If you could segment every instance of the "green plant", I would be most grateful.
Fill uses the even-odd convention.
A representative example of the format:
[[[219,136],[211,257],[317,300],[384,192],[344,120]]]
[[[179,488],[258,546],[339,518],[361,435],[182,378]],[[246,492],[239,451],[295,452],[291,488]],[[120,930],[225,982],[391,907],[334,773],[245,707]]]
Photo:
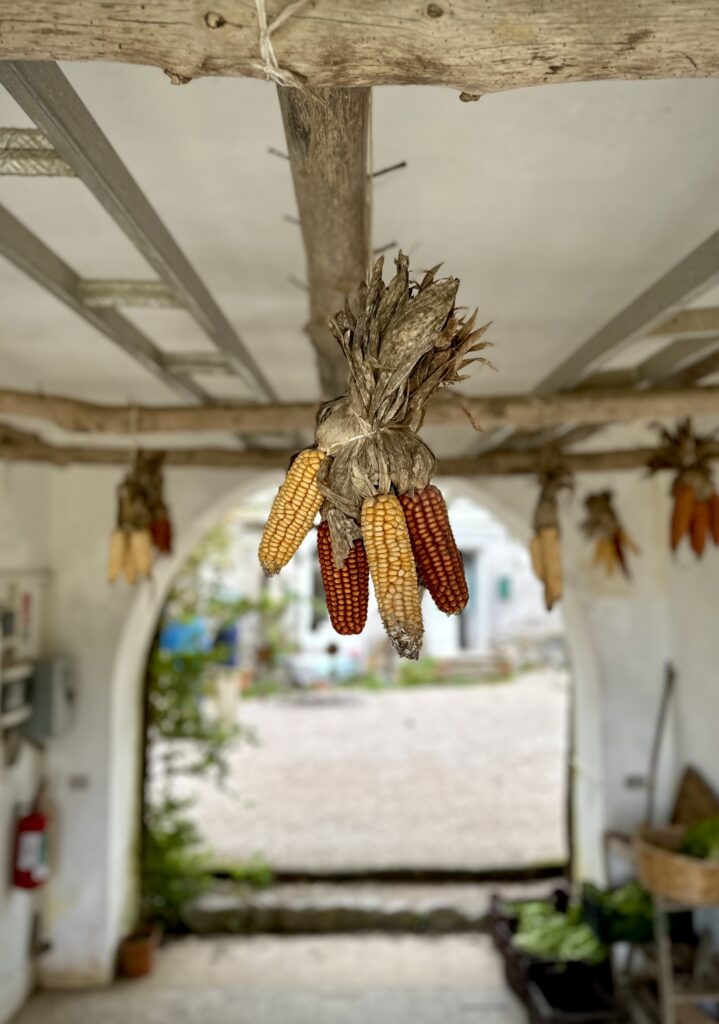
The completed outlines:
[[[398,678],[398,685],[407,687],[417,687],[436,684],[440,679],[440,673],[437,660],[426,657],[415,662],[409,661],[401,663]]]
[[[252,681],[251,685],[243,692],[243,699],[257,699],[277,696],[285,691],[285,687],[272,678],[261,676]]]
[[[263,857],[258,855],[246,863],[234,865],[229,869],[230,876],[235,882],[246,884],[254,888],[260,889],[267,888],[274,883],[274,873]]]
[[[144,920],[160,923],[168,932],[181,928],[183,907],[211,887],[215,879],[201,837],[191,818],[192,800],[178,800],[174,795],[174,781],[178,775],[213,776],[216,784],[225,784],[229,771],[229,755],[236,742],[258,742],[252,730],[221,718],[214,711],[210,696],[227,657],[228,650],[217,644],[209,651],[163,651],[156,638],[148,663],[146,687],[146,764],[153,770],[153,786],[147,778],[143,818],[141,866],[141,912]],[[288,592],[278,598],[265,591],[256,598],[228,594],[225,583],[227,569],[232,565],[231,520],[227,520],[203,537],[179,571],[165,607],[159,634],[167,621],[191,621],[201,619],[218,629],[253,613],[259,616],[265,668],[271,666],[279,654],[288,649],[283,625],[284,614],[296,595]],[[259,859],[233,869],[233,875],[257,886],[271,884],[271,870]],[[278,692],[280,686],[268,679],[257,684],[256,693]]]
[[[172,932],[182,929],[182,914],[184,906],[204,894],[212,885],[213,877],[208,869],[200,835],[194,825],[185,815],[192,802],[166,797],[155,806],[145,807],[144,834],[141,880],[141,915],[144,920],[160,924],[165,931]]]
[[[383,678],[375,673],[369,672],[351,680],[349,684],[352,688],[367,690],[371,692],[384,691],[390,688],[390,684],[386,682]]]
[[[702,859],[719,859],[719,815],[704,820],[688,828],[682,843],[681,852],[687,855]]]
[[[238,740],[257,742],[254,733],[246,727],[210,716],[205,698],[212,684],[214,672],[223,655],[221,648],[210,652],[165,652],[155,645],[150,657],[148,676],[147,705],[147,737],[149,746],[161,749],[166,775],[180,772],[197,775],[214,772],[218,781],[224,781],[228,772],[227,756],[230,748]],[[182,744],[176,741],[193,741]]]
[[[607,959],[608,950],[597,938],[589,926],[583,921],[581,907],[571,905],[565,913],[560,913],[549,903],[539,901],[518,906],[518,926],[513,939],[515,948],[543,960],[565,962],[602,963]]]

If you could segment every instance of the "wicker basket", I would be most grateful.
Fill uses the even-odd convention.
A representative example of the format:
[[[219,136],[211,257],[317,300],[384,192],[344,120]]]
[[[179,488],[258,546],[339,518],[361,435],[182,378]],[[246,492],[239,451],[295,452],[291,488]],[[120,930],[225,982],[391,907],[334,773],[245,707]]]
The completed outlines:
[[[698,906],[719,903],[719,861],[708,861],[685,855],[679,852],[686,829],[682,826],[673,826],[668,828],[658,829],[644,828],[635,833],[633,842],[635,863],[639,880],[649,892],[683,905]]]

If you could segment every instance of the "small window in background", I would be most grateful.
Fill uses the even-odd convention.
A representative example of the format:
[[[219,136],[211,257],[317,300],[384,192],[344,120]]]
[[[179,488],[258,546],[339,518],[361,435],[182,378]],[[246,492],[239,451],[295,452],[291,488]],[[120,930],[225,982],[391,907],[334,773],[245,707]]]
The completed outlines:
[[[510,576],[500,576],[497,581],[497,593],[499,600],[505,602],[511,600],[512,594],[512,582]]]

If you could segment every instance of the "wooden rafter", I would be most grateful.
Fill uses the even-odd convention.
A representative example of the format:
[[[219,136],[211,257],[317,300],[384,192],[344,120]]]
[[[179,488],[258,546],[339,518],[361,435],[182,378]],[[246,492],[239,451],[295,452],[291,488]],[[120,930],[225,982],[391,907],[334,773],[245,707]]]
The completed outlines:
[[[313,428],[316,409],[315,403],[237,405],[220,403],[203,407],[111,405],[91,403],[71,398],[0,389],[0,415],[43,420],[69,432],[118,435],[183,432],[227,432],[258,434],[280,434]],[[688,414],[701,415],[719,414],[719,388],[686,388],[682,389],[636,392],[628,391],[581,391],[550,396],[514,395],[479,398],[465,396],[435,398],[428,406],[425,421],[427,425],[463,425],[470,419],[481,428],[510,426],[525,430],[540,429],[572,423],[592,424],[610,422],[627,422],[651,419],[671,419]]]
[[[353,293],[366,274],[370,256],[370,183],[368,163],[370,120],[370,89],[333,89],[301,90],[279,86],[278,90],[307,261],[310,316],[306,329],[317,354],[322,392],[327,397],[335,397],[344,391],[347,370],[345,357],[328,327],[328,320],[343,307],[346,295]]]
[[[714,0],[645,0],[640,4],[617,0],[581,4],[573,0],[490,0],[486,3],[396,0],[390,5],[380,0],[312,0],[294,12],[271,37],[279,67],[291,71],[313,86],[370,86],[384,84],[442,85],[477,93],[549,83],[603,79],[706,77],[719,75],[719,7]],[[216,9],[184,0],[125,0],[120,4],[96,0],[35,0],[30,18],[25,0],[7,0],[0,6],[0,60],[97,60],[149,65],[163,69],[179,84],[204,75],[266,76],[267,64],[261,59],[257,17],[247,0],[224,0]],[[266,0],[270,25],[288,3]]]
[[[680,308],[719,281],[719,231],[716,231],[641,293],[570,354],[537,384],[534,394],[550,395],[563,390],[580,386],[594,368],[629,344],[658,327],[660,331],[684,312]],[[683,360],[673,343],[671,353],[663,357],[660,353],[647,363],[650,369],[647,381],[642,379],[640,370],[636,376],[635,387],[639,389],[660,381],[669,386],[674,383],[680,386],[701,378],[696,375],[687,377],[681,368]],[[492,435],[478,447],[480,452],[500,448],[514,440],[512,429],[503,429]],[[552,435],[532,439],[532,444],[555,441]],[[696,367],[690,367],[686,372],[694,375]],[[601,429],[601,420],[596,420],[596,430]],[[705,344],[709,347],[712,343],[709,338]],[[661,369],[656,373],[657,363]]]
[[[45,463],[56,466],[83,465],[128,465],[132,459],[133,449],[50,445],[37,436],[0,425],[0,460]],[[289,451],[247,451],[219,448],[204,449],[188,448],[165,450],[165,464],[169,466],[239,469],[248,468],[269,470],[286,468],[290,458]],[[465,477],[519,475],[534,475],[537,471],[537,455],[532,452],[499,451],[475,458],[439,459],[437,472],[441,475]],[[573,473],[594,472],[608,472],[643,468],[656,450],[651,448],[564,454],[562,462]],[[719,458],[719,443],[709,449],[709,458]]]
[[[684,309],[668,318],[647,333],[651,336],[698,337],[706,336],[710,337],[719,335],[719,307],[705,307],[701,308]]]
[[[243,342],[118,155],[62,71],[52,62],[0,62],[0,82],[44,134],[142,255],[154,268],[181,305],[186,309],[215,345],[237,364],[239,372],[250,377],[256,388],[271,400],[276,397],[275,392]],[[3,17],[9,12],[3,3],[0,13],[0,40],[8,29]],[[188,381],[185,387],[205,399],[197,386]],[[114,17],[122,18],[115,4]],[[81,288],[80,297],[84,304],[85,293]]]

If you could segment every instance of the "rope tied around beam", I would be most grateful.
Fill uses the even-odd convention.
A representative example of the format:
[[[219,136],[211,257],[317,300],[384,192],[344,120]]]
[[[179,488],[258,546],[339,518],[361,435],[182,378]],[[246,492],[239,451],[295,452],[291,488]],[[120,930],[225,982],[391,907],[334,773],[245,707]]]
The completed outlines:
[[[252,65],[261,71],[267,81],[271,81],[281,86],[300,89],[304,91],[305,85],[304,78],[295,72],[280,67],[274,48],[272,40],[272,35],[295,14],[309,2],[309,0],[294,0],[277,15],[273,21],[269,21],[266,5],[266,0],[255,0],[259,30],[259,46],[261,63]]]

